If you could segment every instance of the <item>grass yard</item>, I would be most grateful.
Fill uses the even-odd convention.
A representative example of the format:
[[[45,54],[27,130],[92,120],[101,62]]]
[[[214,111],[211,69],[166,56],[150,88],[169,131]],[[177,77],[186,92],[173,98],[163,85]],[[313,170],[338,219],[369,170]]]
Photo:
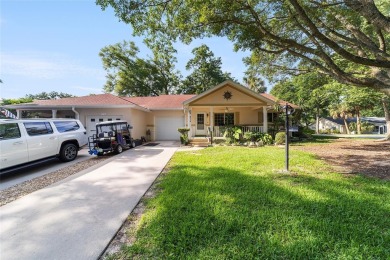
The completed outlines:
[[[284,168],[284,148],[268,147],[252,149],[244,147],[215,147],[193,152],[177,152],[169,164],[169,170],[158,183],[156,197],[146,201],[146,210],[139,223],[134,235],[135,243],[125,246],[120,253],[112,258],[202,259],[390,259],[390,182],[381,180],[372,179],[357,175],[344,175],[331,172],[330,167],[310,154],[300,151],[291,151],[290,166],[293,174],[282,174],[278,171]]]

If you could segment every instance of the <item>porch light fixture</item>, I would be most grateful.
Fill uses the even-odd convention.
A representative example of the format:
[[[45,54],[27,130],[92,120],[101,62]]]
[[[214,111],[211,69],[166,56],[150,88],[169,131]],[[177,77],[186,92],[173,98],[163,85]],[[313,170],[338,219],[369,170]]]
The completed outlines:
[[[286,132],[285,149],[285,171],[288,172],[289,172],[289,115],[293,114],[295,110],[293,110],[295,109],[286,103],[284,107],[283,105],[282,107],[285,111],[286,118],[285,119],[285,134]]]

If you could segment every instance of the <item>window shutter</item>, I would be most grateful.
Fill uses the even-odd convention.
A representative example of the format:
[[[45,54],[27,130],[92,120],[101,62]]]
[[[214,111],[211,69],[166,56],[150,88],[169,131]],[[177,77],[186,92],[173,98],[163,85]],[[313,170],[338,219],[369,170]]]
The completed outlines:
[[[240,120],[239,115],[240,115],[239,112],[235,112],[234,124],[237,125],[238,125],[240,121],[239,118]]]
[[[258,114],[258,123],[264,123],[263,112],[264,111],[259,111]]]

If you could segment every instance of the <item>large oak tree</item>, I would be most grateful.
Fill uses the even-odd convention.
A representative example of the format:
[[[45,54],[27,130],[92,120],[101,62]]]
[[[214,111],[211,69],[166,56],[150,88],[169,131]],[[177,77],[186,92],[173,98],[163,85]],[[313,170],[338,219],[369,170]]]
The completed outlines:
[[[390,3],[385,0],[249,0],[143,0],[97,0],[96,2],[104,9],[111,5],[121,20],[132,25],[136,35],[156,35],[156,33],[163,33],[172,40],[180,40],[187,43],[196,38],[212,36],[224,36],[234,42],[236,50],[250,50],[252,54],[250,60],[261,68],[269,79],[275,79],[284,73],[305,73],[312,70],[332,77],[340,83],[380,90],[390,97]],[[302,64],[306,69],[301,71]],[[389,128],[390,121],[386,121]]]
[[[389,14],[385,12],[386,8],[386,1],[362,0],[330,0],[326,1],[316,0],[287,0],[283,1],[267,0],[204,0],[200,1],[190,0],[126,0],[97,0],[98,4],[105,8],[111,5],[120,19],[132,25],[136,34],[143,34],[152,35],[162,31],[173,40],[179,39],[185,42],[189,42],[195,38],[214,35],[227,37],[234,42],[237,49],[251,50],[264,67],[268,69],[268,73],[295,70],[299,63],[305,62],[320,72],[331,76],[342,83],[354,85],[360,87],[368,87],[386,92],[390,95],[390,56],[389,52],[390,26]]]

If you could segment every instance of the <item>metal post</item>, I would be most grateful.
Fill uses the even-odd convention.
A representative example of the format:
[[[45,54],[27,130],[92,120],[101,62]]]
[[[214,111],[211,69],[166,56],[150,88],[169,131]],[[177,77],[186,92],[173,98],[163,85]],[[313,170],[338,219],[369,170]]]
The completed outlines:
[[[289,118],[288,111],[288,104],[286,103],[285,109],[286,117],[285,124],[286,122],[285,130],[286,128],[286,132],[285,149],[285,157],[286,155],[285,162],[285,169],[288,173],[289,169],[289,121],[288,116]]]

